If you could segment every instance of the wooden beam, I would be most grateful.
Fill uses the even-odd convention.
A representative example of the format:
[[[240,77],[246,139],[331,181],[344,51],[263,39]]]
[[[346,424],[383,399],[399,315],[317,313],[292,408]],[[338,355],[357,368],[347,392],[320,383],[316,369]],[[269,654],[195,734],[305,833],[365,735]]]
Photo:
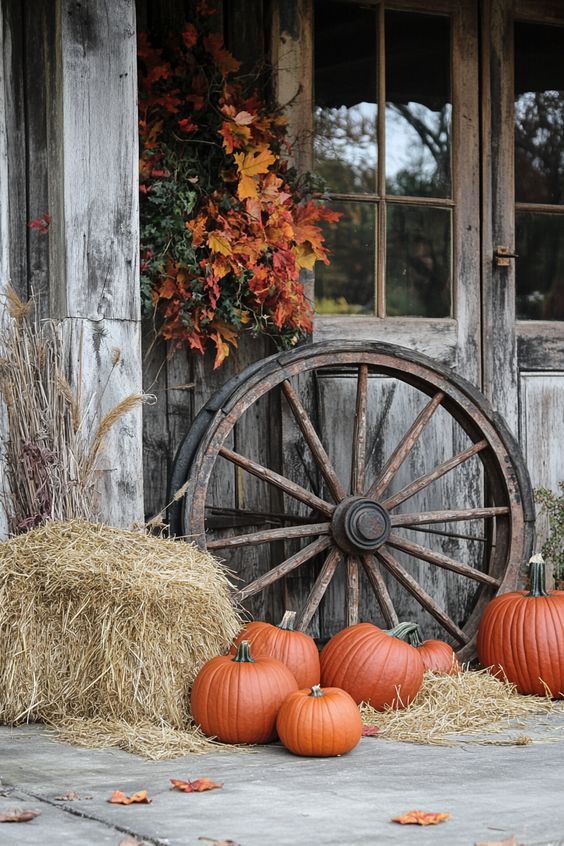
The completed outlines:
[[[55,36],[46,76],[48,89],[49,187],[50,209],[53,219],[50,236],[51,315],[61,320],[69,351],[69,375],[73,386],[79,386],[84,403],[89,403],[89,423],[94,428],[103,415],[129,394],[142,391],[138,254],[139,250],[137,94],[135,0],[102,0],[82,5],[71,0],[57,0],[53,5]],[[100,487],[100,518],[119,527],[143,520],[141,409],[127,414],[109,433],[105,445]]]

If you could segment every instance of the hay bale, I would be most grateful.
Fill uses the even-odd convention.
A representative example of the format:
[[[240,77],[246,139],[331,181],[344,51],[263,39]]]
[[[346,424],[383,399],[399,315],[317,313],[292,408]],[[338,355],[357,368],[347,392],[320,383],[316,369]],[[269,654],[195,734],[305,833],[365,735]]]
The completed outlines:
[[[230,582],[215,558],[190,544],[77,520],[50,523],[0,544],[0,722],[14,725],[23,721],[41,721],[66,727],[73,723],[84,733],[86,719],[92,720],[93,736],[104,721],[112,725],[113,736],[119,724],[128,725],[128,749],[132,727],[150,724],[183,732],[190,724],[188,689],[204,661],[222,653],[243,624],[229,598]]]

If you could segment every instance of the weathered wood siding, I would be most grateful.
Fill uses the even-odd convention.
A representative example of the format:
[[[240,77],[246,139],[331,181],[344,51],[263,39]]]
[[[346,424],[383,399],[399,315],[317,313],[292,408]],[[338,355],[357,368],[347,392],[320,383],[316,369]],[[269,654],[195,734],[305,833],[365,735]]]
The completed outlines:
[[[8,165],[6,123],[6,76],[3,58],[0,61],[0,326],[5,316],[4,287],[9,277],[9,221],[8,198]],[[5,478],[3,441],[6,433],[6,417],[4,405],[0,401],[0,491],[4,492],[4,482]],[[8,526],[2,498],[0,496],[0,539],[7,536]],[[2,57],[5,57],[5,48],[4,10],[0,3],[0,47],[2,51]]]

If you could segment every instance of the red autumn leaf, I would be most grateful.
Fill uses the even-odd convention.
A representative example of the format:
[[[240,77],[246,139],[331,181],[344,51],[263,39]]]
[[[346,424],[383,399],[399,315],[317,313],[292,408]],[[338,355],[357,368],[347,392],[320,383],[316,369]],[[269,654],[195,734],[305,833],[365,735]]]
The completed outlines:
[[[380,730],[377,726],[364,724],[362,731],[362,736],[375,736],[379,734]]]
[[[51,216],[47,213],[43,213],[40,217],[33,219],[28,222],[28,228],[35,230],[39,232],[39,234],[47,234],[52,220]]]
[[[113,792],[111,797],[107,800],[109,803],[126,805],[135,804],[147,804],[151,803],[146,790],[143,790],[136,792],[129,797],[121,791],[117,790]]]
[[[391,821],[401,824],[432,825],[441,823],[447,820],[451,816],[447,813],[426,812],[419,810],[411,810],[401,816],[392,818]]]
[[[197,41],[197,31],[192,23],[187,23],[182,33],[182,38],[185,45],[188,50],[191,50],[195,45]]]
[[[186,133],[190,133],[195,131],[198,129],[198,125],[194,123],[188,118],[185,118],[178,121],[178,124],[181,130]]]
[[[0,823],[17,823],[30,821],[40,815],[41,811],[31,810],[26,810],[15,808],[4,813],[0,814]]]
[[[187,781],[176,779],[170,779],[171,783],[174,786],[170,789],[176,789],[186,793],[197,792],[201,792],[221,788],[223,787],[223,783],[215,783],[212,779],[204,777],[206,778],[197,779],[193,781]]]

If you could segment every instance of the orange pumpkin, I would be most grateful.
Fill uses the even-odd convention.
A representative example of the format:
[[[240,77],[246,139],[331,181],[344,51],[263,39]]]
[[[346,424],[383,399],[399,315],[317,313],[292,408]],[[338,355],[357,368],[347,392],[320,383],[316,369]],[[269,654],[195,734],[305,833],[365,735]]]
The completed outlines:
[[[339,687],[347,691],[358,704],[363,701],[380,711],[388,706],[399,708],[405,707],[415,697],[421,686],[425,667],[417,649],[369,623],[359,623],[344,629],[332,638],[323,649],[321,655],[321,682],[323,686]]]
[[[230,655],[213,658],[202,667],[194,682],[191,695],[191,707],[194,720],[206,735],[213,736],[226,743],[268,743],[276,738],[276,720],[281,703],[298,688],[292,672],[281,662],[268,656],[251,657],[248,641],[242,641],[235,656]]]
[[[351,696],[339,688],[321,688],[318,684],[311,687],[294,692],[285,700],[280,709],[277,720],[278,735],[284,746],[296,755],[324,757],[342,755],[352,750],[358,743],[362,734],[362,721],[359,710]]]
[[[486,607],[479,626],[477,642],[478,656],[483,667],[490,667],[495,674],[506,678],[515,685],[519,693],[545,696],[548,689],[553,698],[564,698],[564,591],[546,591],[544,561],[538,554],[530,560],[530,590],[502,594],[493,599]]]
[[[299,688],[311,687],[320,682],[320,667],[319,652],[313,638],[302,632],[294,631],[294,623],[296,612],[286,611],[282,620],[278,625],[274,625],[260,621],[251,622],[241,631],[235,641],[236,646],[243,640],[247,640],[251,644],[255,657],[261,655],[268,655],[281,661],[291,670],[295,677]]]
[[[461,669],[453,648],[445,642],[440,640],[422,640],[421,631],[418,624],[409,622],[403,622],[387,633],[406,641],[417,649],[426,670],[441,674],[457,675]]]

